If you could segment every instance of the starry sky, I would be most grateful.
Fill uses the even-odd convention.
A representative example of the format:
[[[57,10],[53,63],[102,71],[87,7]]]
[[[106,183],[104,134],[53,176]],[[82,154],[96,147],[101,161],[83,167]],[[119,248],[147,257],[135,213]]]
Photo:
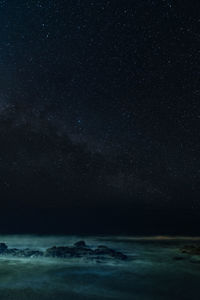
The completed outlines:
[[[156,233],[198,233],[200,210],[200,161],[199,157],[200,145],[199,133],[200,113],[200,18],[198,1],[146,0],[123,1],[53,0],[0,0],[0,185],[2,208],[0,225],[2,232],[50,232],[125,233],[129,234]]]

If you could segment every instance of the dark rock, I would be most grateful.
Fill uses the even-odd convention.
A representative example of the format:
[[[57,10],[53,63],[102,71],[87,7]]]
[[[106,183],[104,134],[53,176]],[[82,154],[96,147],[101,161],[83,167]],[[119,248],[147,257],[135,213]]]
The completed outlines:
[[[85,243],[78,243],[78,247],[77,244],[76,242],[75,247],[57,247],[55,246],[47,249],[45,253],[45,256],[58,257],[64,258],[71,257],[82,257],[84,256],[99,259],[97,258],[111,257],[117,259],[124,260],[128,257],[127,256],[120,252],[114,250],[105,246],[100,246],[94,250],[90,249],[90,248],[85,246]]]
[[[20,250],[15,248],[11,248],[13,249],[7,249],[4,253],[4,254],[9,255],[17,256]]]
[[[43,256],[43,252],[36,250],[24,249],[26,250],[23,250],[19,251],[18,255],[20,256],[27,257],[36,257]]]
[[[181,256],[176,256],[174,257],[173,258],[173,259],[178,261],[179,260],[184,260],[186,258]]]
[[[186,254],[195,255],[200,255],[200,246],[198,245],[185,245],[184,247],[180,249],[181,252]]]
[[[109,247],[102,245],[100,245],[96,248],[99,249],[104,250],[105,248],[105,250],[109,249]]]
[[[93,252],[91,249],[82,247],[55,247],[54,245],[54,247],[47,249],[45,253],[45,256],[60,257],[64,258],[69,257],[79,257],[87,255],[91,255]]]
[[[116,252],[114,256],[112,257],[122,260],[126,260],[127,259],[127,255],[124,254],[120,252]]]
[[[87,247],[86,243],[84,242],[86,241],[79,241],[75,243],[74,246],[77,247]]]
[[[43,256],[43,252],[36,250],[24,249],[10,248],[12,249],[8,249],[3,253],[5,254],[14,256],[23,257],[34,257]]]
[[[82,256],[93,255],[93,250],[89,248],[79,247],[81,248],[72,248],[72,250],[74,254],[74,256]]]
[[[41,256],[52,257],[64,258],[77,257],[83,257],[95,259],[99,261],[99,259],[111,258],[123,260],[127,259],[127,256],[120,252],[112,249],[106,246],[101,245],[99,246],[94,250],[93,250],[87,246],[86,245],[84,241],[80,241],[76,243],[75,243],[73,247],[56,246],[49,248],[44,252],[36,250],[32,250],[28,248],[26,249],[8,248],[6,244],[2,243],[0,243],[0,254],[6,255],[10,255],[20,257],[37,257]]]
[[[191,263],[200,264],[200,260],[197,260],[194,259],[190,260]]]
[[[45,252],[45,256],[58,257],[64,258],[69,257],[70,257],[74,256],[74,252],[73,252],[72,248],[68,247],[59,247],[53,246],[55,247],[48,248]]]
[[[124,254],[118,251],[112,249],[105,246],[99,246],[98,248],[94,250],[94,253],[97,255],[104,256],[108,256],[122,260],[128,259],[126,258],[128,257]]]
[[[6,244],[4,243],[0,243],[0,254],[5,252],[7,249],[8,248]]]
[[[116,252],[114,250],[107,248],[98,248],[94,250],[94,253],[100,255],[111,255],[111,256]]]

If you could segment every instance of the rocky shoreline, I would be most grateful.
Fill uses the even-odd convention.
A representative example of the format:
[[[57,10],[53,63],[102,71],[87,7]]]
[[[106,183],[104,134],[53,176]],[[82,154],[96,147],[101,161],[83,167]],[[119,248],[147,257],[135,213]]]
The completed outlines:
[[[10,248],[4,243],[0,243],[0,255],[10,255],[18,257],[47,257],[68,258],[85,257],[89,258],[102,259],[111,258],[109,259],[126,260],[127,256],[121,252],[108,247],[103,245],[100,245],[93,249],[87,245],[84,241],[78,241],[72,246],[54,246],[50,248],[48,248],[44,251],[38,250],[34,250],[27,248],[26,249]]]

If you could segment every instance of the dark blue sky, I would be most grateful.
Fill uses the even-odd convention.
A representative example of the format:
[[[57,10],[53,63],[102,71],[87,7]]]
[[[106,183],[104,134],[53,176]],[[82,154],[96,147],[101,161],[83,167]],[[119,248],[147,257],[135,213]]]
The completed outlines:
[[[1,153],[1,179],[0,186],[7,199],[16,198],[9,205],[22,206],[31,205],[46,207],[71,207],[77,203],[88,208],[117,204],[117,206],[137,210],[159,209],[164,211],[193,210],[199,209],[199,188],[198,183],[200,178],[199,143],[199,123],[200,119],[199,100],[200,95],[199,84],[200,65],[199,30],[200,22],[198,1],[143,0],[127,1],[28,1],[16,1],[0,1],[0,91]],[[43,201],[25,200],[32,189],[37,191],[34,197]]]

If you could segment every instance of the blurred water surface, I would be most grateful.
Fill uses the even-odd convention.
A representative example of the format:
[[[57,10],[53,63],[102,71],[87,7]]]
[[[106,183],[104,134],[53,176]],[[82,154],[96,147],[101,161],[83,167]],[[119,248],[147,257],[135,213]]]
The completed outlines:
[[[9,247],[39,249],[44,250],[49,247],[56,245],[60,245],[67,246],[72,245],[79,240],[84,240],[91,247],[95,247],[99,244],[108,246],[127,254],[129,258],[127,261],[119,261],[110,259],[104,260],[99,259],[77,258],[62,259],[56,258],[18,258],[10,256],[0,256],[0,299],[33,300],[53,299],[60,300],[87,299],[102,300],[106,299],[135,300],[154,300],[167,299],[174,300],[178,299],[183,300],[187,300],[200,299],[200,259],[186,255],[182,255],[179,251],[181,246],[187,244],[200,243],[199,238],[163,237],[149,237],[95,236],[91,237],[75,236],[57,236],[15,235],[5,236],[0,236],[0,242],[5,242]],[[184,257],[184,260],[174,260],[178,256]]]

